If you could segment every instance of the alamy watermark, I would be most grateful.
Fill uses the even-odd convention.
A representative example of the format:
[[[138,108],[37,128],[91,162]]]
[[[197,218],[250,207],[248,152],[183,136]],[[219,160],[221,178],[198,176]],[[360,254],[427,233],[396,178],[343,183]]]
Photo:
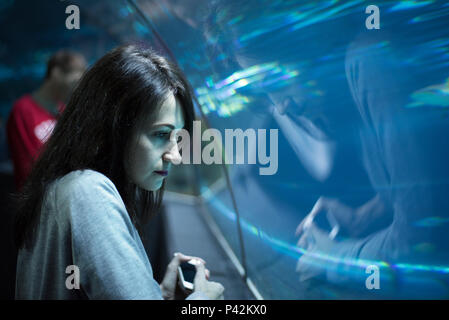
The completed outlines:
[[[174,161],[174,164],[218,164],[256,164],[256,157],[258,164],[264,166],[259,168],[259,175],[272,175],[276,173],[278,169],[278,129],[269,129],[269,145],[267,142],[267,129],[247,129],[244,131],[241,129],[224,129],[225,134],[224,141],[221,133],[218,129],[211,128],[201,131],[201,121],[193,121],[192,138],[187,130],[183,129],[176,131],[172,131],[171,139],[178,141],[178,148],[182,155],[181,161]],[[209,142],[209,143],[202,148],[202,142]],[[245,140],[247,145],[245,149]]]
[[[74,29],[79,30],[80,28],[80,11],[79,6],[71,4],[73,5],[68,5],[65,10],[65,13],[68,14],[65,21],[65,25],[67,29],[72,30]],[[62,2],[66,0],[60,0]]]
[[[78,266],[74,265],[68,265],[66,268],[65,272],[66,274],[70,274],[66,279],[65,284],[67,289],[70,290],[76,289],[80,289],[80,271]]]
[[[368,290],[376,289],[380,289],[380,271],[378,266],[376,265],[368,265],[365,270],[365,273],[369,274],[365,282],[365,285]]]
[[[367,14],[371,14],[366,18],[365,22],[365,25],[368,30],[376,29],[380,29],[380,10],[378,6],[374,5],[368,5],[370,6],[366,7],[365,12]]]
[[[68,5],[66,8],[65,13],[68,14],[65,23],[66,28],[70,30],[76,29],[79,30],[80,28],[80,11],[78,5]],[[370,14],[365,21],[365,25],[368,30],[376,29],[380,29],[380,10],[378,6],[374,5],[370,5],[366,7],[365,12],[366,14]],[[65,1],[61,0],[59,1]]]

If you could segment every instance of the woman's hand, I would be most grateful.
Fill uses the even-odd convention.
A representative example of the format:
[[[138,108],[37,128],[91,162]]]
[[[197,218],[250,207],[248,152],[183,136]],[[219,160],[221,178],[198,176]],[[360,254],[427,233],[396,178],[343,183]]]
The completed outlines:
[[[200,263],[196,264],[196,274],[194,280],[194,292],[198,291],[204,294],[208,297],[213,300],[223,300],[224,298],[223,293],[225,288],[220,283],[207,280],[208,278],[204,264],[200,262]]]
[[[190,260],[195,259],[199,261],[204,267],[205,261],[200,258],[192,256],[188,256],[181,253],[175,253],[174,257],[171,261],[168,266],[165,274],[160,286],[162,293],[163,298],[166,300],[175,300],[175,292],[177,284],[178,272],[178,267],[182,262],[186,262]],[[204,279],[208,279],[210,274],[209,270],[204,268]]]

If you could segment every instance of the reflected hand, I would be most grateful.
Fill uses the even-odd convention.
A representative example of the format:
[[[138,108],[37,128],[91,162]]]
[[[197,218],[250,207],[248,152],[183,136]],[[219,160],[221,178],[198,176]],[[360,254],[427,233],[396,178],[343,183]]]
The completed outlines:
[[[327,213],[333,216],[338,224],[347,231],[349,235],[355,235],[359,226],[361,221],[361,217],[358,213],[358,210],[352,208],[340,202],[339,200],[325,197],[320,197],[317,201],[314,206],[310,212],[303,220],[298,226],[296,230],[296,235],[299,235],[303,230],[305,228],[312,223],[317,215]]]
[[[310,212],[301,222],[297,227],[295,235],[300,237],[297,243],[297,246],[303,249],[304,253],[298,261],[296,271],[300,273],[300,281],[304,281],[317,276],[325,272],[326,260],[322,259],[323,255],[330,254],[330,249],[335,242],[329,236],[326,231],[324,231],[315,225],[314,220],[318,214],[334,209],[339,210],[335,200],[323,197],[320,197]],[[339,219],[337,222],[342,223]],[[343,211],[347,213],[347,209]]]
[[[320,276],[326,272],[327,260],[325,259],[327,255],[332,254],[332,247],[337,243],[330,238],[326,232],[316,226],[308,215],[298,227],[300,237],[296,245],[304,250],[303,255],[298,260],[296,270],[299,274],[299,280],[304,281],[314,277]]]
[[[369,228],[371,224],[386,216],[388,212],[384,203],[379,195],[377,195],[359,207],[355,208],[350,207],[335,199],[324,197],[319,198],[311,211],[306,217],[298,226],[296,231],[296,235],[300,234],[305,226],[311,223],[318,214],[328,213],[333,216],[341,228],[345,230],[346,234],[351,237],[358,237],[362,234]]]

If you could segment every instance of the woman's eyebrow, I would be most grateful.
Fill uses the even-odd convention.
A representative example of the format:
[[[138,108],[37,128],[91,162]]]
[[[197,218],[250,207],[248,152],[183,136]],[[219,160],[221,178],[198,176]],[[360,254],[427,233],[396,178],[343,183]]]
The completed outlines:
[[[160,124],[154,124],[150,127],[154,128],[163,127],[167,127],[171,129],[172,130],[176,129],[174,128],[176,127],[171,124],[168,124],[162,123]]]
[[[165,123],[162,123],[158,124],[154,124],[150,127],[153,129],[161,127],[167,127],[171,129],[171,130],[175,130],[177,128],[172,124]],[[185,124],[183,124],[183,125],[180,129],[184,128],[185,126]]]

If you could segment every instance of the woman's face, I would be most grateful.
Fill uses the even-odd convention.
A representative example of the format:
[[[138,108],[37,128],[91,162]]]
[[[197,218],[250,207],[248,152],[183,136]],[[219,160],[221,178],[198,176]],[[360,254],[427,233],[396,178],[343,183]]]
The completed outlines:
[[[151,120],[147,120],[141,128],[135,130],[132,137],[130,152],[128,151],[125,167],[129,176],[133,183],[146,190],[151,191],[157,191],[162,185],[163,181],[168,174],[173,161],[180,161],[181,157],[179,153],[177,142],[177,132],[184,127],[184,118],[182,108],[180,103],[171,92]]]

